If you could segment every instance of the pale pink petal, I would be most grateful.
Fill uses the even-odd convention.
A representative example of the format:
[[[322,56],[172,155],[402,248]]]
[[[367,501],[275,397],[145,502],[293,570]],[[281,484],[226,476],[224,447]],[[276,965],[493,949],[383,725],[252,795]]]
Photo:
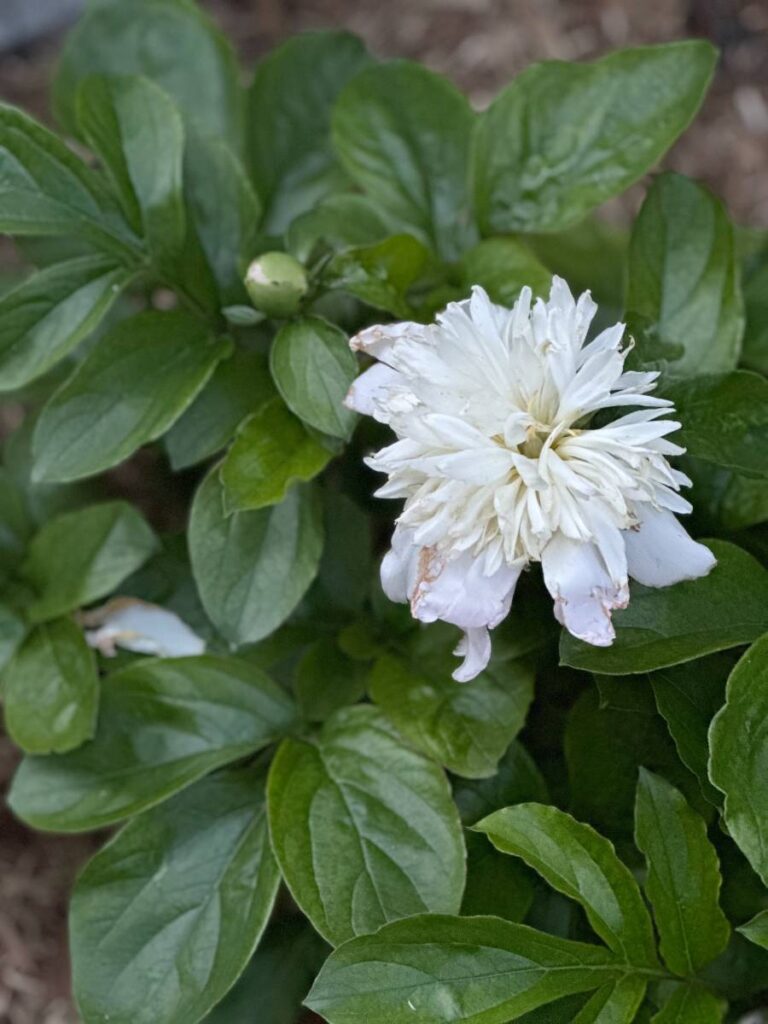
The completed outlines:
[[[641,584],[651,587],[662,587],[707,575],[716,564],[716,559],[707,547],[693,540],[672,512],[665,509],[657,509],[648,503],[642,503],[635,506],[640,525],[637,529],[624,531],[629,574]]]

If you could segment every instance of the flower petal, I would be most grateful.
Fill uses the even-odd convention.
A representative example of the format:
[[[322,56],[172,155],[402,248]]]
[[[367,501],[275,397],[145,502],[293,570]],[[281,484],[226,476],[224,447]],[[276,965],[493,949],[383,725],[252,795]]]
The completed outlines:
[[[508,614],[517,581],[522,568],[522,563],[511,567],[505,563],[491,576],[483,575],[484,557],[465,552],[458,557],[447,561],[431,548],[423,548],[420,553],[417,577],[410,597],[412,614],[421,621],[432,622],[439,619],[467,629],[486,627],[493,628]]]
[[[452,674],[452,678],[458,682],[469,682],[482,672],[487,667],[491,654],[491,643],[489,631],[484,626],[467,630],[458,644],[453,653],[457,656],[463,657],[463,662]]]
[[[349,344],[352,351],[361,351],[377,359],[387,362],[387,357],[397,340],[407,337],[417,340],[423,339],[425,329],[424,325],[406,321],[384,325],[374,325],[367,328],[350,338]]]
[[[346,407],[363,415],[371,416],[380,422],[388,423],[390,418],[385,408],[381,404],[381,399],[386,399],[386,389],[402,382],[402,376],[395,370],[383,363],[376,363],[355,379],[349,389],[344,401]]]
[[[612,581],[595,545],[571,540],[558,531],[543,550],[541,559],[545,584],[555,601],[554,612],[557,619],[574,636],[596,646],[609,646],[616,637],[611,621],[612,609],[626,607],[629,595],[627,586],[616,586]]]
[[[205,641],[198,636],[173,612],[154,604],[131,598],[116,598],[99,608],[82,613],[81,620],[86,629],[85,635],[87,643],[107,657],[115,656],[117,646],[136,653],[166,657],[197,656],[205,651]]]
[[[693,540],[672,512],[665,509],[657,509],[648,503],[642,503],[635,506],[640,525],[638,529],[625,531],[624,535],[627,554],[629,574],[641,584],[651,587],[662,587],[707,575],[716,564],[716,559],[707,547]]]

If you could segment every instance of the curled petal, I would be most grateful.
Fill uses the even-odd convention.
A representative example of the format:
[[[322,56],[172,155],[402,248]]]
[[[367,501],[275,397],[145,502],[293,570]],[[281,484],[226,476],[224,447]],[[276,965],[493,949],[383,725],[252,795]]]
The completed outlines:
[[[571,634],[595,646],[610,646],[616,637],[610,616],[613,609],[626,607],[629,598],[627,580],[618,585],[613,582],[595,545],[572,540],[558,531],[543,550],[541,559],[545,584],[555,601],[554,612],[557,619]]]
[[[485,626],[466,630],[461,640],[453,652],[455,656],[463,657],[463,662],[452,674],[452,678],[458,682],[469,682],[482,672],[487,667],[491,654],[491,641],[488,629]]]
[[[432,622],[439,619],[467,629],[496,626],[509,612],[516,584],[522,568],[520,564],[511,567],[505,563],[491,575],[483,574],[484,558],[465,552],[449,561],[445,560],[431,548],[421,548],[415,585],[409,595],[413,616],[425,622]]]
[[[81,615],[81,622],[86,629],[85,636],[87,643],[107,657],[115,656],[117,646],[133,652],[164,657],[178,657],[199,655],[205,651],[205,642],[199,637],[174,613],[157,605],[131,598],[115,598],[100,608],[89,610]]]
[[[641,584],[651,587],[664,587],[686,580],[694,579],[707,575],[716,564],[716,558],[706,546],[693,540],[672,512],[666,509],[657,509],[647,502],[635,506],[640,527],[624,532],[629,574]]]
[[[352,337],[349,342],[350,348],[354,351],[360,351],[385,362],[395,343],[399,340],[406,337],[416,340],[423,338],[425,326],[414,322],[405,322],[383,325],[374,325],[365,329]]]

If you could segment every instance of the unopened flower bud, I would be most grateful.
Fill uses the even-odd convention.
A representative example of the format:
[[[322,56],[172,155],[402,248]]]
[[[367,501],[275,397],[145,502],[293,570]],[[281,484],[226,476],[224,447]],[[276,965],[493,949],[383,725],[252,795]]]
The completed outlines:
[[[245,285],[254,307],[270,317],[285,318],[292,316],[298,311],[301,301],[308,289],[307,277],[304,268],[294,257],[282,252],[275,251],[262,254],[250,263],[246,274]]]

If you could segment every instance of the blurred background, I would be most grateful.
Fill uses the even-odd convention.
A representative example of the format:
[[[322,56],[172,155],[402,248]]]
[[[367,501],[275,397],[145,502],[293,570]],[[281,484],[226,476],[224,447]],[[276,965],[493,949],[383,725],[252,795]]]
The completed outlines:
[[[361,35],[377,56],[414,58],[451,77],[480,107],[528,63],[544,59],[585,60],[615,48],[696,36],[706,36],[720,48],[722,57],[715,82],[702,114],[666,160],[667,165],[704,181],[724,199],[734,220],[746,226],[768,228],[768,0],[437,0],[203,0],[202,4],[230,36],[242,56],[245,73],[259,56],[292,33],[318,27],[345,27]],[[30,834],[0,809],[0,1024],[72,1024],[77,1020],[68,998],[65,911],[67,894],[79,866],[98,842],[90,837],[47,837]],[[0,97],[49,122],[48,85],[63,34],[84,5],[83,0],[0,0]],[[0,787],[14,771],[16,755],[0,733]],[[643,192],[633,190],[627,200],[607,212],[613,218],[626,219]],[[0,247],[0,271],[9,269],[14,256],[9,246]]]

